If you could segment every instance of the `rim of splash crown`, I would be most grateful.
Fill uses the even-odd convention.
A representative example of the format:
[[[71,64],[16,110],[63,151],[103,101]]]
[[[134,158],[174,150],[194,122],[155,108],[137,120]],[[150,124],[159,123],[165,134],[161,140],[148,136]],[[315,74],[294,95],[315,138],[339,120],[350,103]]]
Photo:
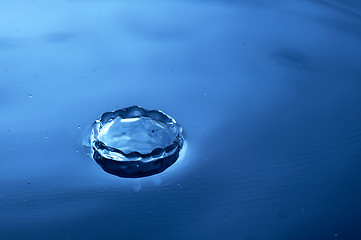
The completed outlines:
[[[105,171],[116,176],[130,178],[136,178],[154,175],[162,172],[175,163],[178,159],[185,143],[183,133],[183,129],[175,120],[175,119],[160,110],[147,110],[139,106],[133,106],[110,112],[106,112],[98,119],[93,123],[90,136],[90,146],[92,150],[92,157],[103,169]],[[118,117],[123,119],[141,117],[147,117],[157,122],[165,124],[170,128],[176,132],[175,136],[171,144],[163,148],[158,147],[154,149],[149,153],[141,153],[138,151],[134,151],[126,153],[120,149],[108,146],[100,140],[99,135],[100,131],[105,124],[113,120]],[[182,156],[184,155],[184,151],[182,151]]]

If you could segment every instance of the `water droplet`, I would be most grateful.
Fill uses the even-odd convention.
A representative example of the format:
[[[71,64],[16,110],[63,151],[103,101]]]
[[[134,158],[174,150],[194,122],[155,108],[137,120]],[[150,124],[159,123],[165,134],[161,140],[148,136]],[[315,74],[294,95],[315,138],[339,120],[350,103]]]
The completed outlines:
[[[81,126],[79,124],[78,129],[81,129]]]
[[[178,159],[180,150],[182,149],[184,141],[181,128],[174,119],[161,111],[153,110],[149,111],[137,106],[133,106],[112,112],[105,112],[100,119],[95,121],[93,125],[90,138],[91,146],[94,151],[93,158],[106,172],[122,177],[128,177],[133,178],[153,175],[162,172],[174,163]]]
[[[33,98],[33,95],[32,94],[28,94],[26,95],[30,98]]]
[[[132,180],[131,183],[132,190],[135,192],[139,192],[141,188],[141,184],[139,180]]]

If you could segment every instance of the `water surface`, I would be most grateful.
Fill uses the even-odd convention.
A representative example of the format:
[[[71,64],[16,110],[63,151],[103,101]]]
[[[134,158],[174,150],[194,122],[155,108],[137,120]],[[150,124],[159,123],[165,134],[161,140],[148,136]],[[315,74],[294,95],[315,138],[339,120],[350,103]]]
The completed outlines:
[[[360,215],[361,157],[361,4],[356,1],[215,1],[103,1],[97,0],[41,1],[11,1],[3,0],[0,9],[0,106],[1,116],[0,205],[0,238],[5,240],[28,239],[240,239],[248,240],[275,239],[356,239],[361,237],[358,220]],[[161,109],[172,116],[184,128],[188,145],[184,159],[160,174],[138,180],[119,178],[105,172],[85,153],[81,140],[89,125],[103,113],[138,104],[148,109]]]

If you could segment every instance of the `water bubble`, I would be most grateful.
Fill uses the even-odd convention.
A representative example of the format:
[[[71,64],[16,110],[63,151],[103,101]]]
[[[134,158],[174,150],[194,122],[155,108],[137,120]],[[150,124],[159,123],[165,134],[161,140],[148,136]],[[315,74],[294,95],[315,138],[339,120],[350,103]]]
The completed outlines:
[[[107,112],[103,114],[101,118],[95,121],[92,128],[90,139],[91,147],[93,151],[92,158],[107,172],[122,177],[126,177],[133,178],[149,176],[162,172],[174,163],[178,159],[180,150],[182,149],[184,140],[181,128],[174,119],[161,111],[155,110],[146,110],[138,106],[133,106],[112,112]]]
[[[33,98],[33,95],[32,94],[28,94],[26,95],[30,98]]]

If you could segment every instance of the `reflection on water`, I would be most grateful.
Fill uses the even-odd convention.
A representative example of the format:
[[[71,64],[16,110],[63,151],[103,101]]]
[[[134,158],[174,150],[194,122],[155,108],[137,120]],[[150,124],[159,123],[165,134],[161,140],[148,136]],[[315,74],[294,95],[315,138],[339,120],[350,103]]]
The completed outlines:
[[[356,221],[361,214],[360,199],[361,112],[359,108],[361,84],[361,20],[361,3],[354,1],[211,1],[206,3],[201,1],[94,1],[76,0],[48,2],[42,0],[28,2],[2,1],[0,11],[0,74],[1,145],[0,178],[3,183],[0,189],[0,239],[153,239],[357,239],[361,234]],[[175,118],[186,131],[188,148],[183,160],[160,174],[138,180],[122,179],[105,173],[86,155],[80,142],[82,131],[105,110],[113,110],[132,105],[140,105],[150,109],[161,109]]]

